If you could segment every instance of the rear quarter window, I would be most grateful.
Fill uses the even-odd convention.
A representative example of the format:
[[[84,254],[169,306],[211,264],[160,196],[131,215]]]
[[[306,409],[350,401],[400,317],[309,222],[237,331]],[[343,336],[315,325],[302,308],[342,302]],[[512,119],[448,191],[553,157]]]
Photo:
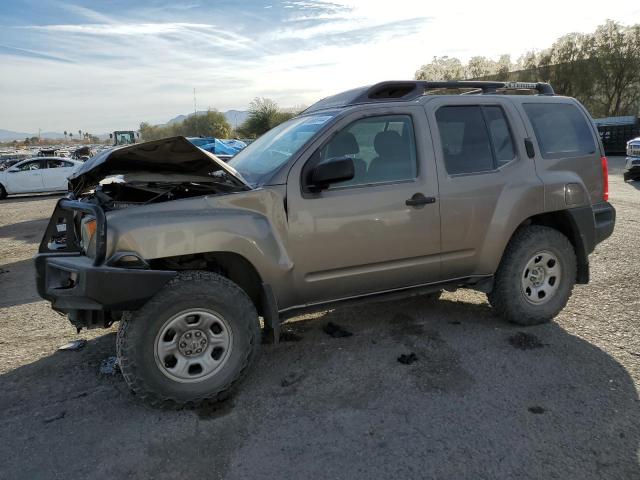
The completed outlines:
[[[596,148],[592,132],[585,116],[575,105],[563,103],[524,103],[523,107],[533,127],[543,158],[548,159],[582,156],[593,154]]]

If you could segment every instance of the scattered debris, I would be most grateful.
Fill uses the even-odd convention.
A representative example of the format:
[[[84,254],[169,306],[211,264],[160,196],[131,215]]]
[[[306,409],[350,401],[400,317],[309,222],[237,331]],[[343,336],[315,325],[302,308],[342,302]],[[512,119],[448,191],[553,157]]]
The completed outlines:
[[[533,406],[528,408],[528,411],[535,414],[542,414],[546,411],[543,407],[537,406]]]
[[[293,373],[288,373],[281,381],[281,386],[283,387],[287,387],[292,385],[298,382],[304,378],[304,374],[297,372],[291,372]]]
[[[338,338],[349,337],[353,335],[353,333],[344,329],[340,326],[332,322],[329,322],[323,326],[323,331],[327,334],[334,338]]]
[[[120,370],[118,362],[117,357],[113,356],[105,359],[101,362],[100,373],[104,375],[114,375],[120,372]]]
[[[87,343],[88,342],[84,339],[78,339],[80,340],[75,340],[68,343],[58,348],[60,349],[57,350],[66,351],[77,351],[83,348]]]
[[[510,337],[509,338],[509,343],[515,348],[523,350],[527,350],[531,349],[540,348],[544,346],[537,336],[524,332],[518,332]]]
[[[42,421],[46,424],[51,423],[57,420],[63,419],[66,415],[66,411],[61,411],[61,412],[53,416],[47,418]]]
[[[398,357],[397,360],[399,362],[406,365],[409,365],[417,361],[418,359],[415,353],[412,352],[408,354],[403,354]]]

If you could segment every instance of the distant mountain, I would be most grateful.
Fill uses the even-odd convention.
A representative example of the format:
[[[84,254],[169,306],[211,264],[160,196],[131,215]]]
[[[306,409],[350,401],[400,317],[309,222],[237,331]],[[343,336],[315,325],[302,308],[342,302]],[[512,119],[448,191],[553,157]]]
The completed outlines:
[[[5,142],[15,140],[23,140],[28,137],[39,136],[35,133],[19,132],[7,130],[0,129],[0,141]],[[40,137],[44,139],[63,139],[65,134],[57,132],[41,132]]]
[[[222,112],[229,124],[234,128],[241,125],[247,118],[250,112],[246,111],[234,110],[229,110],[225,112]],[[165,125],[175,124],[183,121],[187,118],[194,115],[194,113],[190,113],[187,115],[179,115],[169,120]],[[206,114],[208,111],[198,111],[196,115]]]

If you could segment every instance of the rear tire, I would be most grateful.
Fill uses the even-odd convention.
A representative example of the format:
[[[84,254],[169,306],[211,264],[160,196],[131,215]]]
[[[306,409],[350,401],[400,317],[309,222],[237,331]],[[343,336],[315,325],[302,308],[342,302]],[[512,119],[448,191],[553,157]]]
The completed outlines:
[[[260,328],[256,311],[252,302],[243,290],[225,277],[210,272],[190,271],[181,273],[139,310],[123,316],[117,336],[117,353],[123,376],[133,392],[145,402],[153,406],[178,407],[192,407],[225,399],[231,391],[246,374],[258,353],[260,345]]]
[[[576,280],[576,257],[573,247],[567,238],[557,230],[544,226],[535,225],[518,229],[509,243],[495,276],[493,289],[488,295],[489,302],[500,316],[514,323],[526,326],[549,322],[564,308],[570,296]]]

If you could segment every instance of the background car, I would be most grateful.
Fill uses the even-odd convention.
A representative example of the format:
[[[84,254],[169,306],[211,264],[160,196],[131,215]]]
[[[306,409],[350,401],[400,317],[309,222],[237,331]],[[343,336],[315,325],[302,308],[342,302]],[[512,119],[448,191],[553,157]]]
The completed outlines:
[[[630,140],[627,144],[627,149],[626,153],[627,155],[625,167],[624,178],[625,181],[631,180],[632,181],[640,180],[640,137]]]
[[[68,187],[67,178],[82,165],[82,162],[60,157],[39,157],[21,161],[0,173],[0,200],[11,194],[66,191]]]

